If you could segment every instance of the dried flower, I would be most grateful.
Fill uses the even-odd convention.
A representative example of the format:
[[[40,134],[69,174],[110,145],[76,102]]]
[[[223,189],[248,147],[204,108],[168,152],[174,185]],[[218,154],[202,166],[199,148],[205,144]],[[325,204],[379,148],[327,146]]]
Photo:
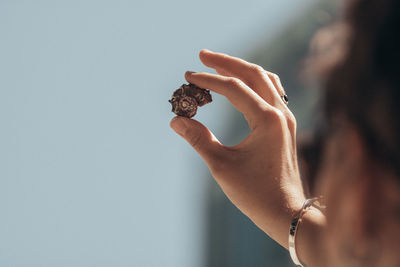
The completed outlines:
[[[209,90],[200,88],[192,84],[184,84],[173,93],[171,100],[169,100],[172,106],[172,112],[179,116],[183,116],[189,118],[193,117],[196,114],[198,106],[202,106],[213,101]]]

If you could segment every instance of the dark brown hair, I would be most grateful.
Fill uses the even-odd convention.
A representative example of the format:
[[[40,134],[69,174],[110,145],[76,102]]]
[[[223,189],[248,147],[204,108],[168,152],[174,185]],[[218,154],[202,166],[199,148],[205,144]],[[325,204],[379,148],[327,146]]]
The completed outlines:
[[[400,0],[356,0],[350,2],[343,19],[342,35],[343,39],[341,43],[342,56],[329,71],[326,77],[324,85],[324,103],[325,115],[328,126],[331,130],[336,127],[335,122],[339,114],[355,125],[364,139],[365,144],[371,155],[386,168],[396,171],[398,176],[400,177],[400,81],[400,39],[399,35],[400,23]]]

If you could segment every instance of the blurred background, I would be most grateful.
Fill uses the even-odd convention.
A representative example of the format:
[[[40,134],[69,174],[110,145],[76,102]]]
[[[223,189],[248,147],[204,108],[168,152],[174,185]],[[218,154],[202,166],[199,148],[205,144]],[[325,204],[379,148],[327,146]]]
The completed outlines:
[[[318,94],[314,85],[305,83],[302,72],[310,40],[317,29],[330,22],[337,9],[335,1],[321,0],[178,1],[127,1],[119,0],[20,1],[2,0],[0,4],[0,266],[150,266],[197,267],[292,266],[287,252],[254,226],[251,221],[230,203],[213,180],[201,158],[178,136],[168,127],[173,115],[168,99],[184,81],[184,71],[211,71],[200,64],[197,53],[203,48],[228,53],[261,65],[266,69],[279,74],[290,98],[290,106],[297,118],[300,133],[312,128]],[[208,126],[223,143],[230,145],[238,143],[249,131],[242,116],[223,97],[213,94],[214,102],[200,109],[196,118]]]

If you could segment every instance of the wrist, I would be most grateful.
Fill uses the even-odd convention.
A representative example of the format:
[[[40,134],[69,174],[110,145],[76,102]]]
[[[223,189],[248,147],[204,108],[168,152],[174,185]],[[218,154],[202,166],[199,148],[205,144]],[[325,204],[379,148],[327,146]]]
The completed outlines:
[[[322,212],[318,209],[312,206],[306,211],[302,217],[301,222],[298,226],[296,237],[296,250],[298,258],[303,262],[310,266],[320,266],[324,261],[326,254],[325,248],[322,245],[322,239],[323,233],[325,229],[326,223],[325,217]]]

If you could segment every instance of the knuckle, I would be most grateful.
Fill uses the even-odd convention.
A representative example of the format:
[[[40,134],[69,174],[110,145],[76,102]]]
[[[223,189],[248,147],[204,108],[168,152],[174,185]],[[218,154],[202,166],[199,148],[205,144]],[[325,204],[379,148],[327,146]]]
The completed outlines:
[[[297,125],[297,122],[295,117],[292,112],[289,111],[286,116],[287,118],[288,127],[292,130],[296,129]]]
[[[280,81],[280,77],[276,74],[275,73],[271,73],[272,79],[274,79],[276,81]]]
[[[297,122],[295,121],[292,121],[288,122],[288,127],[291,131],[295,131],[297,128]]]
[[[250,64],[250,70],[258,76],[263,76],[265,75],[265,71],[261,66],[254,64]]]
[[[272,125],[277,126],[276,129],[282,129],[286,128],[292,131],[296,130],[297,124],[296,118],[294,116],[290,111],[283,111],[277,108],[272,108],[274,109],[269,109],[265,111],[264,112],[264,119],[266,123],[266,126],[269,127]]]
[[[232,77],[229,77],[227,80],[228,84],[232,87],[237,87],[235,88],[242,87],[243,85],[243,83],[240,79]]]
[[[297,122],[295,117],[290,110],[282,110],[278,108],[273,107],[269,107],[264,109],[261,116],[259,121],[263,123],[256,123],[257,127],[259,126],[263,129],[268,130],[268,132],[273,133],[277,135],[280,135],[288,131],[291,133],[295,132],[297,128]]]
[[[276,108],[272,107],[267,107],[262,111],[260,121],[262,121],[264,126],[268,128],[271,128],[271,126],[274,126],[273,128],[278,125],[282,126],[283,125],[285,124],[286,119],[284,113],[280,110]],[[282,127],[277,127],[280,128]]]
[[[280,110],[276,108],[270,110],[268,116],[271,121],[275,123],[281,123],[286,120],[284,113]]]
[[[296,122],[296,119],[292,112],[288,111],[286,115],[288,120],[289,121]]]

